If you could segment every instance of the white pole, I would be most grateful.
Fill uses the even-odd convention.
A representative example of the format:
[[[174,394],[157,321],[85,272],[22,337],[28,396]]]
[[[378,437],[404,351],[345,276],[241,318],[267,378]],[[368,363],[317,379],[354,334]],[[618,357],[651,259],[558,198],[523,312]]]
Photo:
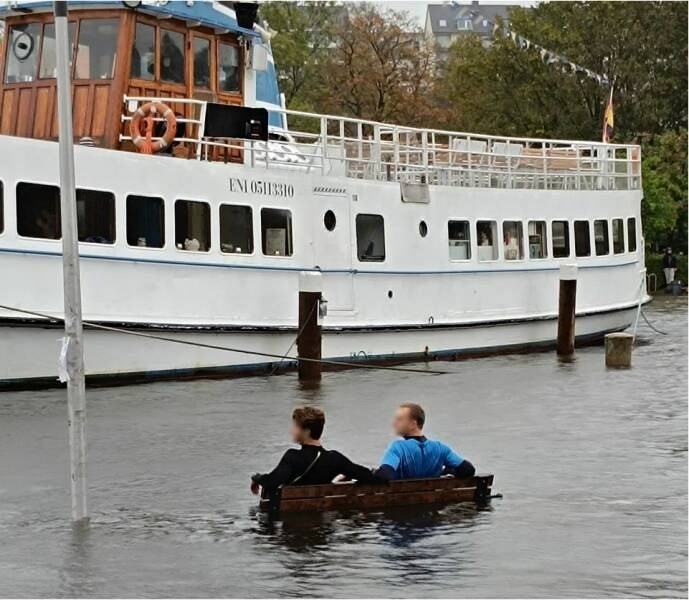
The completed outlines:
[[[64,297],[67,387],[72,513],[73,522],[88,519],[86,495],[85,392],[82,319],[75,186],[71,86],[69,67],[70,50],[68,36],[67,1],[54,1],[56,43],[57,84],[59,117],[59,153]]]

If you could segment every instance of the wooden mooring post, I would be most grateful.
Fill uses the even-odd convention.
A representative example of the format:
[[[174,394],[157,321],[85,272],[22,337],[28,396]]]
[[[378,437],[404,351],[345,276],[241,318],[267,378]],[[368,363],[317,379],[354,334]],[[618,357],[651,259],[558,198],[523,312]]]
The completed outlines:
[[[316,272],[300,272],[299,279],[299,308],[297,348],[299,358],[315,359],[320,360],[322,356],[322,349],[321,342],[322,336],[319,321],[319,308],[322,296],[322,281],[321,274]],[[317,381],[321,379],[321,363],[310,360],[306,361],[298,360],[298,375],[300,380]]]
[[[559,282],[558,329],[557,338],[557,356],[569,357],[573,355],[575,350],[575,325],[576,303],[577,271],[577,265],[560,265]]]
[[[626,368],[630,368],[632,360],[632,353],[634,337],[631,333],[620,332],[605,335],[605,359],[607,367]]]

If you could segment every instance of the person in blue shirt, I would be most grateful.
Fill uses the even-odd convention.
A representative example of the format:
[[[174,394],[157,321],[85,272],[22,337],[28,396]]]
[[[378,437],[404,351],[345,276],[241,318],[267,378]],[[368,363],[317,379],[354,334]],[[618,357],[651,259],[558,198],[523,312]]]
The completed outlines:
[[[423,435],[423,429],[425,422],[425,412],[419,404],[405,403],[397,409],[393,422],[394,431],[403,439],[394,440],[388,447],[381,462],[381,466],[375,471],[376,478],[387,480],[438,477],[442,475],[451,475],[461,478],[471,477],[476,473],[473,465],[447,445],[439,441],[430,440]]]

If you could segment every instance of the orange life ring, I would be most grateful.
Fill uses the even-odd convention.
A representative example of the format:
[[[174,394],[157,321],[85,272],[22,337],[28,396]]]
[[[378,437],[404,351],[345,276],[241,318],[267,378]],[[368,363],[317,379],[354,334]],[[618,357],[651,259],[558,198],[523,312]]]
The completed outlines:
[[[160,151],[169,146],[174,139],[177,127],[177,121],[174,112],[166,104],[159,102],[148,102],[137,109],[131,121],[130,128],[130,133],[133,143],[140,152],[147,154],[152,154]],[[152,140],[155,123],[154,119],[155,115],[162,115],[165,119],[167,123],[166,131],[160,140]],[[146,123],[145,133],[142,135],[141,128],[142,121]]]

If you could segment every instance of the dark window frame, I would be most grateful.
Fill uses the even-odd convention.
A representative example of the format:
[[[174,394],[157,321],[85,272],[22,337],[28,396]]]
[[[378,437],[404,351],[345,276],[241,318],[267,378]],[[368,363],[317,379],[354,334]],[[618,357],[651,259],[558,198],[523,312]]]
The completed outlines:
[[[575,257],[580,258],[592,257],[591,230],[591,222],[588,220],[579,219],[573,221]],[[587,250],[580,253],[580,243],[586,241]],[[580,239],[578,228],[582,232],[586,232],[585,240]],[[580,227],[583,224],[587,225],[585,230]]]
[[[134,248],[144,248],[148,250],[163,250],[166,246],[167,241],[166,222],[166,203],[163,197],[159,196],[148,196],[148,195],[132,193],[127,195],[125,199],[125,238],[128,246]],[[130,244],[130,223],[129,219],[130,213],[130,200],[136,199],[134,198],[159,201],[160,227],[161,241],[161,245],[151,245],[139,246],[138,243]],[[138,238],[143,236],[136,236]]]
[[[221,202],[218,207],[219,244],[221,254],[232,256],[251,256],[255,255],[255,250],[256,246],[255,241],[255,225],[253,216],[254,212],[254,208],[252,205],[231,203],[227,202]],[[248,252],[227,252],[223,250],[223,229],[222,225],[223,221],[222,212],[223,207],[227,207],[248,209],[251,224],[250,231],[251,250]]]
[[[552,253],[553,259],[567,259],[571,257],[572,253],[571,237],[572,235],[569,221],[565,219],[554,219],[550,221],[550,232]],[[555,238],[564,237],[564,247],[566,250],[566,254],[559,255],[560,246],[555,246]],[[554,224],[564,225],[564,236],[556,236],[554,230]]]
[[[23,238],[41,240],[58,241],[62,239],[61,224],[61,211],[60,190],[59,186],[43,183],[24,181],[18,181],[15,187],[15,203],[16,227],[17,235]],[[31,186],[39,188],[50,188],[56,196],[51,200],[54,205],[54,214],[50,215],[54,223],[54,231],[58,232],[56,236],[48,236],[34,235],[20,231],[20,229],[23,225],[23,213],[26,201],[21,198],[23,194],[20,190],[20,186]],[[38,212],[48,212],[45,207]],[[38,220],[37,217],[34,222]]]
[[[473,256],[472,247],[472,240],[471,221],[468,219],[448,219],[447,231],[448,243],[448,252],[449,260],[453,262],[462,262],[471,261]],[[458,244],[453,245],[452,242],[465,242],[465,246],[467,250],[467,258],[452,258],[450,249]],[[451,237],[451,228],[457,224],[462,224],[466,226],[465,231],[467,237],[465,239],[457,237]]]
[[[76,189],[77,213],[77,235],[80,243],[95,244],[102,246],[111,246],[115,244],[117,240],[117,210],[116,206],[117,202],[115,194],[109,190],[103,190],[80,187]],[[78,208],[80,194],[86,192],[91,192],[110,196],[110,204],[109,208],[111,217],[110,222],[110,231],[112,235],[112,241],[106,241],[102,242],[82,240],[79,231],[79,229],[82,224],[79,219]]]
[[[175,247],[178,251],[189,252],[196,252],[206,254],[210,252],[212,248],[212,221],[211,206],[208,201],[185,198],[177,198],[174,203],[173,211],[174,217],[174,231]],[[189,237],[185,234],[181,242],[178,236],[178,219],[182,216],[177,212],[182,203],[194,205],[201,205],[204,209],[206,220],[205,226],[207,237],[207,246],[205,250],[201,244],[201,241],[196,238],[200,245],[198,250],[187,249],[183,247],[185,239],[194,239]],[[183,248],[180,248],[180,243]]]
[[[593,223],[595,256],[606,256],[610,255],[610,242],[609,223],[608,219],[595,219]],[[604,230],[604,237],[603,242],[601,242],[605,244],[605,252],[599,252],[599,243],[597,234],[596,227],[598,223],[603,223],[605,227]]]
[[[358,213],[355,218],[356,249],[357,253],[357,260],[360,262],[385,262],[387,255],[387,251],[385,235],[385,220],[383,214],[371,213]],[[365,256],[372,244],[374,244],[373,248],[375,249],[375,244],[374,240],[369,240],[366,246],[366,250],[362,252],[362,241],[360,237],[360,223],[362,219],[374,221],[378,221],[380,225],[380,230],[382,233],[382,239],[383,253],[374,255],[372,253],[369,257]]]
[[[260,214],[261,251],[263,256],[282,259],[292,257],[294,253],[293,237],[294,238],[292,210],[284,207],[266,206],[260,206]],[[269,211],[279,213],[286,213],[287,217],[287,222],[285,245],[285,254],[267,253],[267,233],[268,229],[279,229],[272,227],[264,227],[264,223],[266,219],[266,213]]]
[[[612,238],[613,254],[617,255],[624,254],[626,250],[625,237],[625,222],[624,218],[614,218],[611,220],[612,234]],[[620,223],[621,229],[619,232],[619,238],[616,244],[615,235],[615,227],[616,223]],[[620,248],[618,251],[618,243]]]
[[[627,217],[627,252],[632,253],[637,251],[638,247],[638,234],[637,230],[636,217]]]

